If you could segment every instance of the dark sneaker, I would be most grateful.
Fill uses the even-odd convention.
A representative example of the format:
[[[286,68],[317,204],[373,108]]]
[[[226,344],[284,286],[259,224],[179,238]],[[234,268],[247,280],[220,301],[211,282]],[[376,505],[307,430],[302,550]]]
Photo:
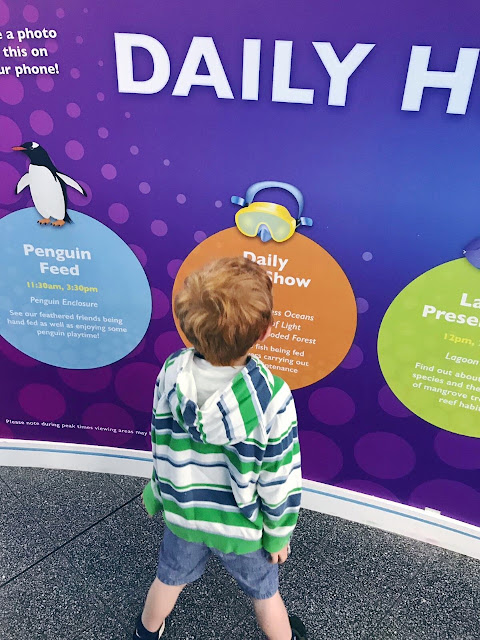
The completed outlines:
[[[160,639],[163,635],[165,631],[165,629],[166,625],[165,620],[161,628],[154,635],[155,640]],[[140,640],[138,639],[143,637],[142,636],[138,634],[137,629],[138,628],[136,628],[133,635],[133,640]]]
[[[293,637],[297,640],[307,640],[307,634],[305,626],[301,620],[296,616],[290,616],[289,618],[293,633]]]

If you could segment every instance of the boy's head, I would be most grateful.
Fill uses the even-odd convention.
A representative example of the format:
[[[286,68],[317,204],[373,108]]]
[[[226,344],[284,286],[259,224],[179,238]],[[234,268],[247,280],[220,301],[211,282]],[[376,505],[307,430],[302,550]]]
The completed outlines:
[[[182,290],[175,296],[174,310],[184,334],[197,350],[213,365],[230,365],[247,354],[250,348],[266,334],[272,322],[272,282],[265,270],[255,263],[242,257],[219,258],[186,277]]]

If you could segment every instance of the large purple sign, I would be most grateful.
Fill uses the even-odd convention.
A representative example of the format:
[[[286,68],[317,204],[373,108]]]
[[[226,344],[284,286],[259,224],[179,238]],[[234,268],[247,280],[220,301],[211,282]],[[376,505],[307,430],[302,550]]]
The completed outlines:
[[[202,3],[145,0],[133,10],[132,3],[46,0],[0,0],[0,229],[2,282],[0,286],[0,437],[149,450],[149,426],[154,380],[165,357],[184,344],[171,313],[172,291],[192,268],[218,255],[241,254],[265,266],[274,281],[276,312],[273,337],[255,352],[293,387],[298,409],[305,478],[433,510],[480,526],[480,276],[476,244],[462,252],[480,232],[477,211],[480,195],[478,152],[480,146],[477,3],[469,0],[452,13],[451,2],[323,2]]]

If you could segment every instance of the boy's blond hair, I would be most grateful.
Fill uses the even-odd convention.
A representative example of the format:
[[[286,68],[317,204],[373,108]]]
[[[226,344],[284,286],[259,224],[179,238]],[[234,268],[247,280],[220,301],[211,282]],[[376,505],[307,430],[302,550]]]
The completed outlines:
[[[174,310],[184,334],[194,347],[201,354],[213,365],[230,365],[247,354],[250,349],[265,333],[272,322],[272,282],[265,270],[251,260],[241,257],[219,258],[186,277],[183,287],[175,297]]]

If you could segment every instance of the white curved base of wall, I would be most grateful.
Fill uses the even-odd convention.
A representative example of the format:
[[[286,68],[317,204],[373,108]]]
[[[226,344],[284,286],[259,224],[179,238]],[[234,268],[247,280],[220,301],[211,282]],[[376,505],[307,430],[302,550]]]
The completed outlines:
[[[305,480],[302,507],[402,535],[480,559],[480,528],[463,522],[446,517],[433,510],[425,510],[321,483]],[[151,474],[151,453],[110,447],[46,442],[0,439],[0,466],[18,466],[63,469],[121,474],[149,478]]]

